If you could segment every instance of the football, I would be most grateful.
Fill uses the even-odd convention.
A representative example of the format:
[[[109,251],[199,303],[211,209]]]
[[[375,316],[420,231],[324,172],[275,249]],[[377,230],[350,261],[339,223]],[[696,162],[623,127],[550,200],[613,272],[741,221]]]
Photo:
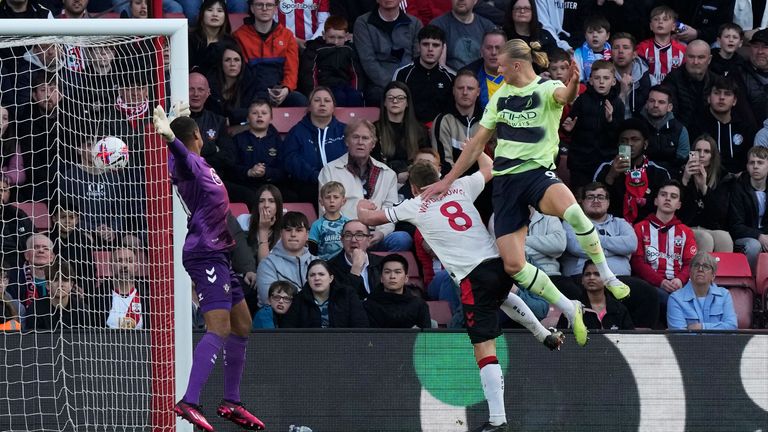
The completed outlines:
[[[91,150],[93,163],[95,167],[102,169],[116,169],[123,168],[128,164],[129,158],[129,152],[127,144],[119,138],[112,136],[108,136],[101,139],[95,143]]]

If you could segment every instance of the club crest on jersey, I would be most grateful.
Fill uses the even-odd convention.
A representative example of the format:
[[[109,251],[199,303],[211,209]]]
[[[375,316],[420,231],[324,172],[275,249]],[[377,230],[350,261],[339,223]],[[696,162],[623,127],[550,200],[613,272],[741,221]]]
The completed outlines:
[[[141,304],[139,303],[132,303],[131,308],[133,313],[141,313]]]
[[[209,140],[213,140],[216,139],[216,131],[213,129],[208,129],[206,132],[207,137],[208,135]]]
[[[267,152],[270,157],[276,157],[277,155],[277,149],[273,147],[271,148],[269,148]]]
[[[210,168],[210,173],[212,181],[217,185],[222,186],[223,184],[223,182],[216,172],[214,168]]]
[[[733,144],[736,145],[741,145],[744,141],[744,137],[740,134],[735,134],[733,137]]]
[[[681,247],[683,244],[683,238],[678,236],[677,235],[674,239],[674,243],[676,247]]]
[[[676,68],[680,66],[681,64],[681,59],[676,57],[673,57],[671,63],[673,68]]]

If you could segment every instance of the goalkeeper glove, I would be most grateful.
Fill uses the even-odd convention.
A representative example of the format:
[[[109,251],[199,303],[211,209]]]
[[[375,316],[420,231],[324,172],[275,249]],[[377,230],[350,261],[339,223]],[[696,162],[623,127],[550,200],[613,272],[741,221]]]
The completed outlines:
[[[170,121],[167,116],[162,106],[159,105],[154,108],[153,114],[153,122],[156,132],[162,136],[167,142],[171,142],[175,139],[175,135],[172,130],[170,126]]]
[[[184,102],[176,102],[168,113],[167,116],[169,121],[173,121],[177,117],[189,117],[191,113],[188,103]]]

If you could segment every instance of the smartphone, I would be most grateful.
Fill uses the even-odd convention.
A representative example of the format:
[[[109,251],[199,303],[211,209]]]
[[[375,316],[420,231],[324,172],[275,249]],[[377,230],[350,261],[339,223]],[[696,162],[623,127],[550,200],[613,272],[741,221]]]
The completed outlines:
[[[629,145],[625,144],[621,144],[620,146],[619,144],[619,153],[620,158],[624,159],[629,161],[631,158],[631,148]]]
[[[689,154],[689,161],[691,161],[693,163],[698,163],[699,157],[699,152],[697,151],[690,151]]]

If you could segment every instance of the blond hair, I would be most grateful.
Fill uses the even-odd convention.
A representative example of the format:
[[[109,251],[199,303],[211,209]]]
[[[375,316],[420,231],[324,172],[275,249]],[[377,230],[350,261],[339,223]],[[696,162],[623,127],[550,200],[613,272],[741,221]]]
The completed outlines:
[[[530,45],[521,39],[510,39],[504,46],[502,52],[507,55],[510,59],[521,60],[529,62],[545,69],[549,66],[549,61],[546,53],[541,50],[541,44],[538,42],[531,42]]]

